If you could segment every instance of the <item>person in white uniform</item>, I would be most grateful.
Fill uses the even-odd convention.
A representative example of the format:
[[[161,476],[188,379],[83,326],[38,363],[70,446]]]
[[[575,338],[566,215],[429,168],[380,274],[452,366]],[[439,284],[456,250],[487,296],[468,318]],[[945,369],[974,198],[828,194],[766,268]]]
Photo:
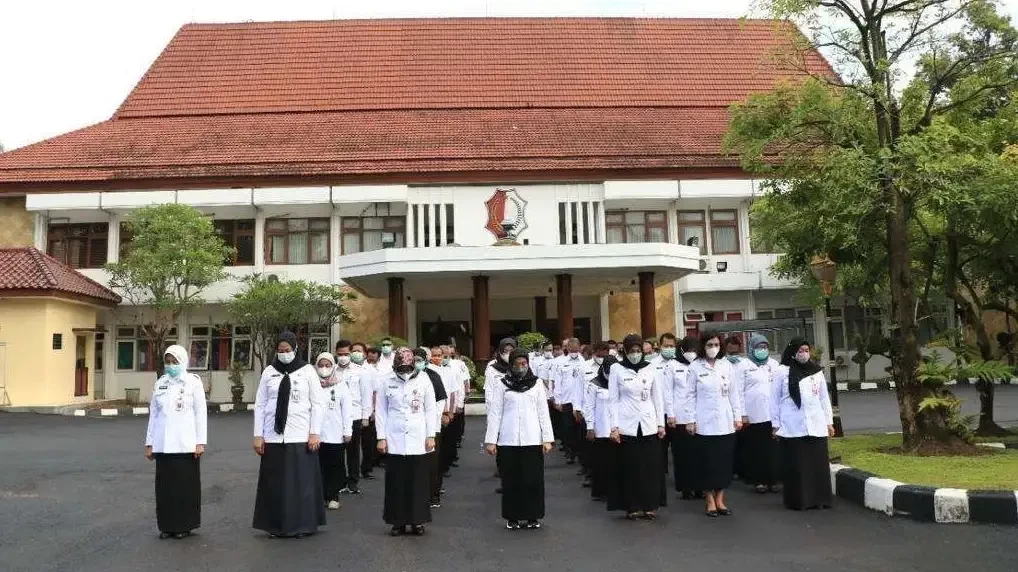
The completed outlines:
[[[371,473],[378,463],[376,447],[377,435],[374,423],[374,406],[376,379],[378,373],[377,364],[368,364],[367,359],[367,346],[361,342],[353,342],[351,346],[350,358],[353,365],[359,368],[361,389],[361,413],[364,417],[361,422],[362,429],[361,436],[360,478],[364,480],[373,480],[377,478]]]
[[[733,377],[733,366],[724,356],[721,337],[712,331],[701,334],[699,356],[688,369],[686,389],[676,408],[677,421],[685,426],[688,433],[696,435],[697,487],[704,491],[706,503],[706,515],[712,517],[732,514],[725,501],[725,489],[732,483],[734,462],[735,432],[742,427],[742,412]]]
[[[566,341],[566,354],[556,360],[554,367],[554,397],[556,408],[560,412],[561,426],[560,432],[567,457],[567,464],[572,465],[579,460],[582,449],[581,445],[586,431],[585,426],[581,424],[581,415],[578,414],[582,408],[583,389],[585,382],[584,374],[586,366],[580,353],[580,344],[578,339],[572,338]]]
[[[343,383],[348,386],[351,394],[353,411],[352,438],[346,449],[347,480],[341,494],[360,494],[359,481],[361,474],[362,435],[371,414],[372,385],[370,380],[362,380],[362,367],[353,363],[352,356],[353,344],[348,340],[339,340],[336,345],[336,377]]]
[[[703,498],[703,493],[696,486],[696,436],[686,432],[686,428],[677,421],[677,412],[684,398],[688,380],[688,369],[698,356],[699,339],[694,336],[686,336],[681,341],[677,349],[675,360],[671,364],[670,370],[665,373],[665,385],[663,389],[667,397],[670,392],[670,398],[665,398],[670,436],[672,443],[672,455],[675,490],[680,493],[681,500],[690,500],[696,498]]]
[[[556,422],[557,418],[557,412],[555,408],[553,397],[554,389],[553,377],[551,369],[553,364],[554,356],[554,344],[550,341],[546,341],[541,345],[540,359],[537,363],[531,362],[531,369],[544,383],[549,400],[548,403],[549,414],[553,421],[553,430],[557,442],[561,437],[560,430]]]
[[[328,509],[339,509],[339,496],[346,480],[345,448],[351,440],[353,433],[353,399],[347,384],[341,382],[336,373],[335,357],[330,352],[324,352],[317,357],[316,366],[322,388],[325,394],[325,406],[320,437],[319,458],[323,487],[323,495]]]
[[[590,483],[592,500],[600,502],[607,501],[611,488],[617,483],[619,445],[610,440],[611,428],[609,379],[612,365],[616,363],[615,358],[609,355],[607,342],[600,342],[594,345],[594,354],[586,373],[586,381],[583,404],[583,414],[586,430],[585,438],[589,445],[591,470]]]
[[[265,531],[274,537],[303,537],[315,533],[318,527],[326,524],[325,507],[318,454],[325,407],[324,393],[316,369],[297,355],[298,345],[296,337],[292,332],[283,332],[278,336],[277,353],[273,362],[263,371],[257,391],[254,412],[254,450],[261,457],[253,523],[254,528]]]
[[[741,369],[737,370],[737,385],[742,396],[742,402],[744,407],[743,430],[740,435],[744,441],[740,474],[747,483],[754,486],[757,493],[778,492],[777,479],[777,444],[772,436],[771,405],[774,378],[779,368],[778,362],[771,358],[768,340],[763,335],[755,334],[750,338],[749,351]]]
[[[656,519],[658,508],[666,505],[665,478],[662,462],[660,440],[665,437],[665,421],[662,385],[643,353],[643,340],[637,334],[630,334],[623,340],[624,360],[612,366],[609,378],[610,408],[612,423],[611,440],[621,444],[619,486],[609,498],[608,510],[625,510],[627,519]]]
[[[156,461],[155,486],[157,524],[161,539],[172,537],[180,540],[190,535],[192,530],[200,527],[201,500],[200,459],[207,445],[207,411],[204,387],[199,377],[187,372],[188,356],[184,348],[178,345],[169,346],[164,355],[164,374],[156,381],[151,399],[145,443],[145,458]]]
[[[512,338],[503,338],[499,343],[497,349],[496,354],[489,362],[486,367],[484,372],[485,384],[483,389],[486,404],[489,401],[490,393],[502,377],[510,372],[511,368],[509,362],[512,354],[516,348],[516,341]],[[499,478],[498,463],[498,459],[496,455],[496,468],[494,476]],[[502,490],[500,486],[495,492],[500,494]]]
[[[487,414],[485,445],[487,453],[498,457],[503,492],[502,503],[502,515],[509,530],[540,528],[545,514],[544,483],[544,455],[551,451],[554,446],[551,419],[546,407],[547,399],[544,385],[530,368],[528,354],[523,350],[518,350],[511,357],[511,372],[498,379],[499,385],[492,389]]]
[[[446,356],[449,360],[449,365],[455,373],[455,377],[462,388],[452,420],[454,441],[450,466],[457,467],[459,459],[458,451],[462,444],[462,440],[465,432],[465,403],[470,391],[470,371],[464,360],[460,358],[454,345],[442,346]]]
[[[830,508],[832,501],[832,491],[829,473],[828,438],[834,435],[833,414],[826,380],[820,366],[811,359],[810,344],[801,337],[792,340],[783,353],[781,366],[775,377],[771,408],[773,433],[779,440],[785,507],[795,510],[805,510],[815,508]]]
[[[428,350],[421,348],[418,354],[415,350],[415,357],[427,360],[426,373],[441,386],[435,388],[438,420],[438,432],[435,436],[435,450],[433,454],[431,508],[440,508],[444,477],[446,472],[445,461],[448,454],[447,450],[453,446],[449,438],[452,419],[452,411],[455,406],[455,395],[449,392],[454,390],[455,381],[452,369],[442,364],[446,360],[440,347],[436,346]]]
[[[420,370],[416,369],[414,353],[408,348],[402,347],[393,352],[393,372],[385,376],[378,392],[376,415],[376,426],[379,438],[376,449],[387,456],[383,520],[392,527],[390,533],[394,536],[405,534],[408,528],[416,535],[424,535],[424,525],[432,520],[429,501],[431,480],[430,475],[429,454],[435,450],[434,436],[438,432],[436,412],[438,408],[432,379],[424,371],[423,360]]]

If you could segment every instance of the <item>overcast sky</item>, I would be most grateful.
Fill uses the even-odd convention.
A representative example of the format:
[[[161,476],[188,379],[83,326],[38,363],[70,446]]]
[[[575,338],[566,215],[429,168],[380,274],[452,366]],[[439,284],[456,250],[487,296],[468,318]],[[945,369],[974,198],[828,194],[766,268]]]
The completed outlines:
[[[10,150],[109,118],[177,30],[184,23],[386,17],[491,16],[688,16],[739,17],[748,14],[753,0],[371,0],[364,2],[345,0],[1,0],[0,5],[0,143]],[[1018,0],[1005,0],[1011,14],[1018,16]]]

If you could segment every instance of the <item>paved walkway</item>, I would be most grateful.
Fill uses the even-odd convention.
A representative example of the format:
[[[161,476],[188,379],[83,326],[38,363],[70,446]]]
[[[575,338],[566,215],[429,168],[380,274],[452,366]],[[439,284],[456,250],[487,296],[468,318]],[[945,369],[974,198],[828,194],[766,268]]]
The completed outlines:
[[[153,466],[141,457],[145,419],[96,419],[0,413],[0,571],[154,571],[187,570],[300,572],[306,570],[460,572],[519,570],[658,572],[679,570],[761,572],[798,570],[880,572],[977,570],[987,572],[1018,570],[1018,532],[1010,527],[923,525],[903,519],[892,519],[840,502],[833,511],[796,513],[782,509],[777,495],[757,496],[737,487],[730,496],[733,518],[705,519],[700,503],[672,500],[657,522],[630,523],[617,518],[589,500],[572,467],[553,455],[547,468],[548,516],[543,531],[504,531],[490,458],[480,454],[481,419],[470,419],[461,466],[448,481],[446,500],[424,538],[390,538],[381,519],[381,480],[362,484],[363,495],[345,499],[341,510],[329,513],[331,524],[317,536],[302,540],[271,540],[250,528],[258,462],[250,448],[250,414],[226,414],[210,418],[211,449],[203,461],[203,526],[199,535],[183,541],[157,540],[154,518]]]

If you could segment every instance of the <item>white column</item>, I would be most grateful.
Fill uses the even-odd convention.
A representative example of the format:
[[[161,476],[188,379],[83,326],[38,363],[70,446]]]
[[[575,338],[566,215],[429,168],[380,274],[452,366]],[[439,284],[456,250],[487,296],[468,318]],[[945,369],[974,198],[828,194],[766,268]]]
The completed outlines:
[[[667,232],[667,239],[670,244],[678,244],[679,242],[678,226],[677,207],[677,202],[671,204],[671,206],[666,214]]]
[[[569,201],[564,202],[565,229],[564,244],[573,244],[572,239],[572,225],[573,221],[572,210],[573,203]]]
[[[749,269],[750,265],[751,243],[750,239],[749,210],[750,202],[747,200],[740,203],[737,213],[740,244],[740,251],[742,255],[744,269]]]
[[[606,341],[611,339],[610,332],[610,312],[609,307],[608,294],[605,293],[600,295],[599,300],[599,317],[601,341]]]
[[[120,374],[117,373],[117,365],[116,361],[117,355],[117,312],[113,311],[108,311],[104,313],[106,319],[104,323],[105,327],[104,350],[104,369],[103,373],[104,387],[104,394],[106,399],[114,399],[123,397],[121,390]]]
[[[597,202],[596,222],[597,228],[597,244],[603,244],[607,242],[606,237],[606,224],[604,204],[603,202]]]
[[[263,210],[258,208],[255,214],[255,241],[254,246],[255,250],[254,267],[255,273],[263,273],[265,268],[265,254],[266,250],[265,237],[265,232],[266,216]]]
[[[121,228],[122,216],[118,214],[110,213],[108,219],[108,229],[107,262],[114,263],[119,261]]]
[[[416,205],[417,213],[416,227],[417,239],[416,237],[418,247],[426,247],[424,229],[424,219],[426,212],[425,205],[422,203]]]
[[[407,203],[406,208],[405,237],[405,244],[407,248],[411,248],[415,247],[415,237],[414,220],[413,216],[414,208],[414,204]]]
[[[826,367],[829,361],[830,341],[828,338],[828,333],[827,322],[828,318],[824,306],[817,306],[814,311],[814,335],[816,339],[814,343],[815,346],[823,348],[823,356],[820,362]]]
[[[329,279],[330,283],[335,284],[339,283],[337,258],[342,254],[341,243],[341,217],[335,209],[330,219],[330,229],[329,242],[330,246],[329,269]]]
[[[596,201],[590,201],[586,204],[588,205],[587,214],[587,231],[590,244],[597,244],[595,215]]]
[[[34,217],[33,236],[33,244],[36,249],[44,253],[48,251],[48,218],[41,213],[35,213]]]
[[[755,294],[753,290],[749,290],[747,293],[747,301],[746,310],[744,316],[744,320],[753,320],[757,318],[757,311],[755,299]]]
[[[436,217],[437,231],[436,235],[437,241],[437,246],[444,246],[446,243],[446,225],[447,221],[445,219],[445,204],[439,202],[436,206]]]
[[[677,280],[672,282],[674,304],[673,307],[676,332],[673,332],[680,341],[685,335],[684,312],[682,295],[679,286],[679,281]]]

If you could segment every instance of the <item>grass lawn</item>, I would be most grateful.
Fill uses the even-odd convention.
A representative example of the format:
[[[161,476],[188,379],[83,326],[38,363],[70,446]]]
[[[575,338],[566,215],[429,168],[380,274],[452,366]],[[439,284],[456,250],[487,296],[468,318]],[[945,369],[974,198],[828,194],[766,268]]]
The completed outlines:
[[[953,457],[926,457],[878,453],[875,448],[901,445],[901,435],[866,434],[831,440],[830,453],[832,457],[842,456],[841,464],[908,484],[969,489],[1018,490],[1018,451],[1010,450],[972,457],[957,456]]]

